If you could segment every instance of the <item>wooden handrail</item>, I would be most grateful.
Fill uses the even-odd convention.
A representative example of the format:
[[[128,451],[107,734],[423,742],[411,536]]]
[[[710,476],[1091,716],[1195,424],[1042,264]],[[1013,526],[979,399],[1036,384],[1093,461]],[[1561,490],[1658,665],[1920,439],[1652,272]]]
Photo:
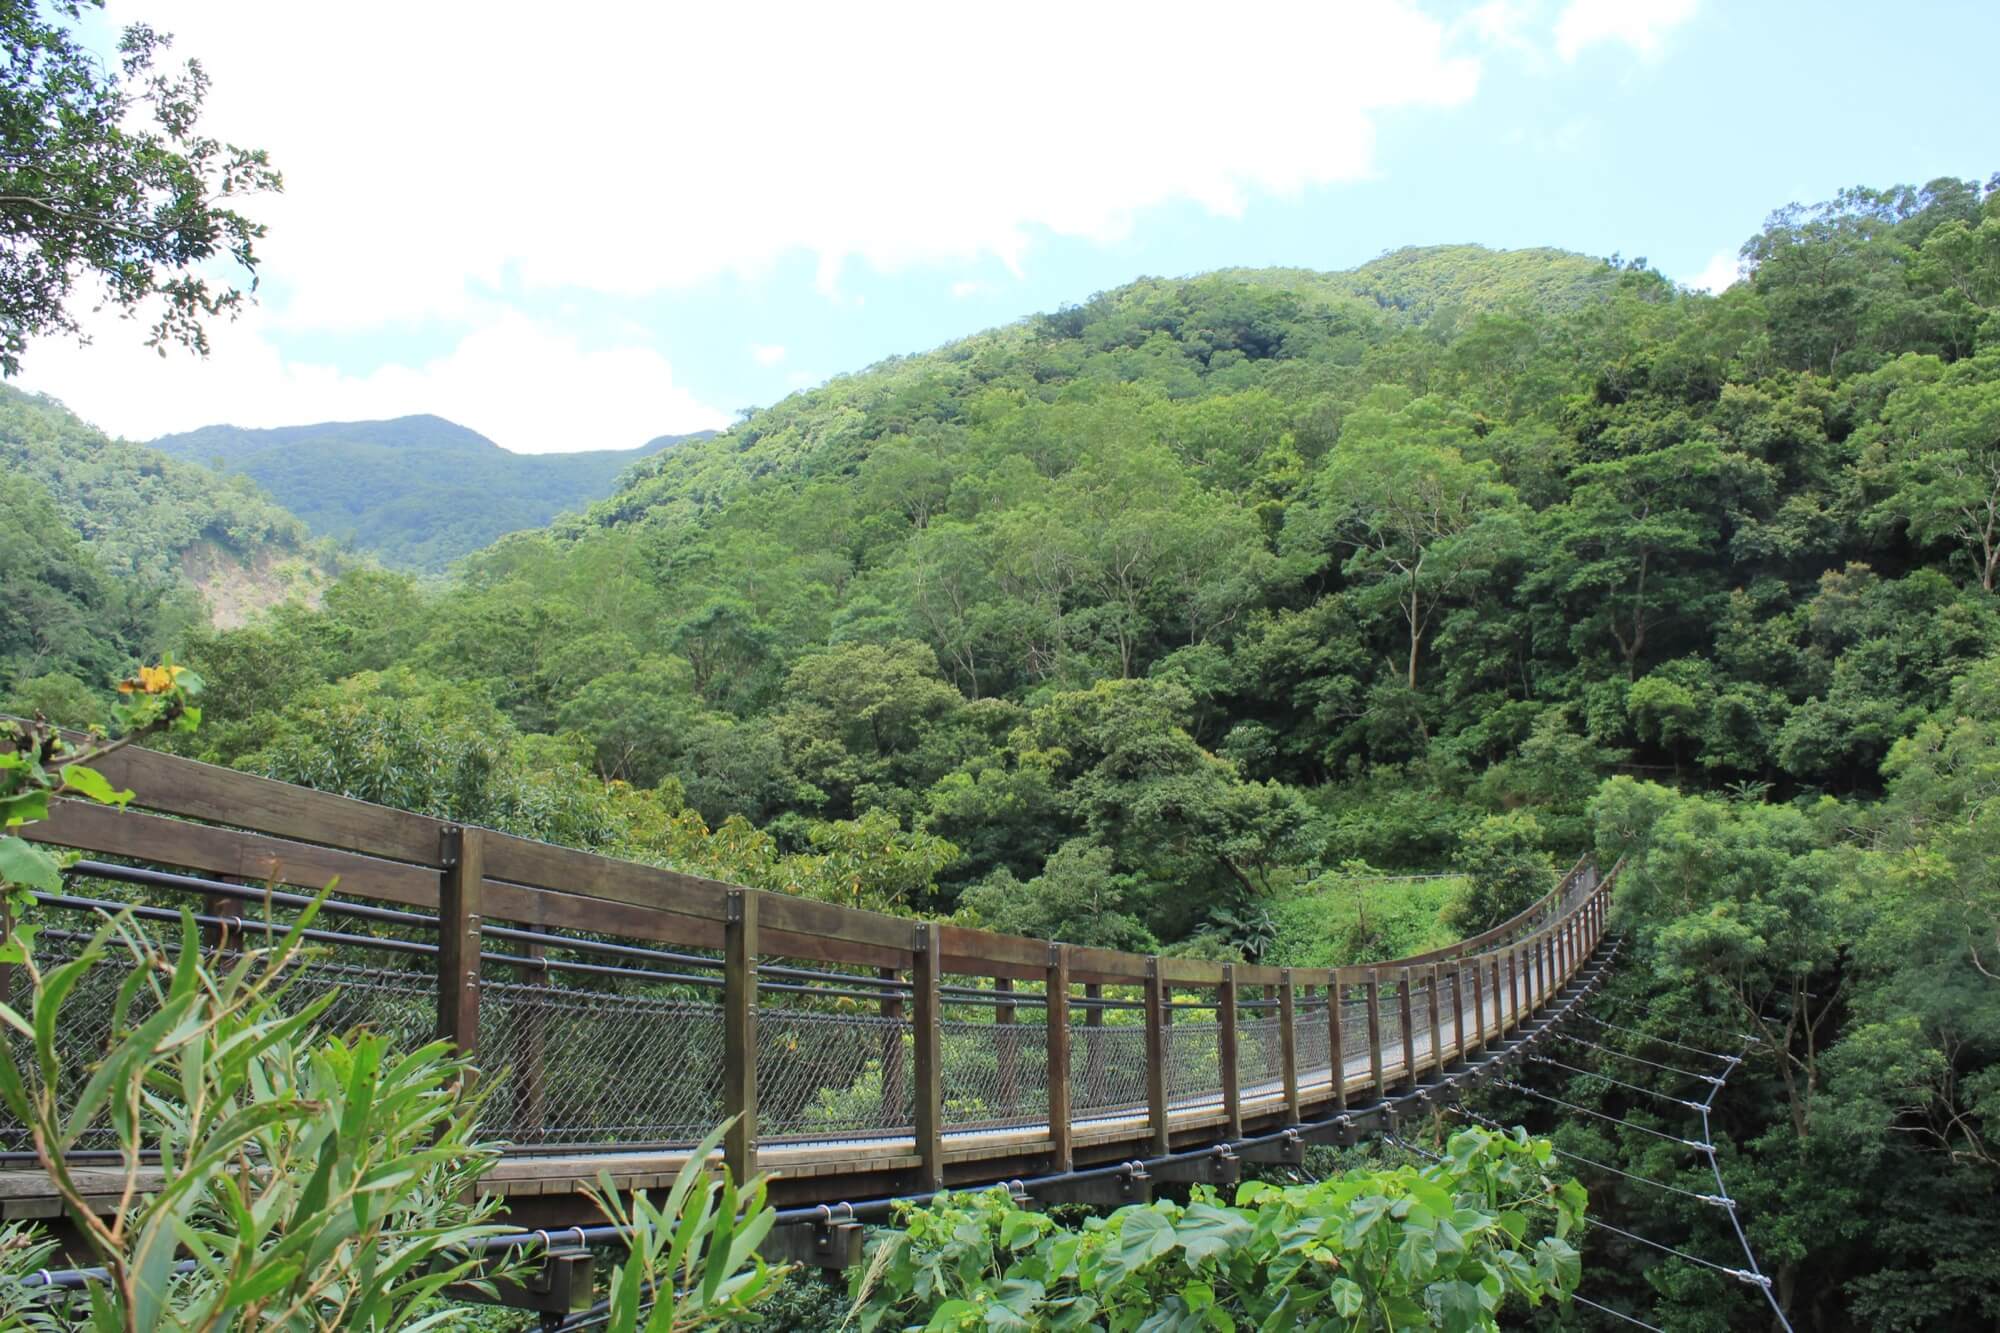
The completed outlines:
[[[341,896],[434,912],[439,918],[438,1030],[468,1052],[478,1049],[480,932],[489,921],[611,935],[720,954],[727,1033],[724,1110],[741,1118],[726,1142],[733,1166],[753,1168],[757,1142],[758,959],[797,958],[910,978],[916,1040],[909,1070],[919,1180],[942,1181],[944,1149],[940,985],[947,976],[970,976],[1040,987],[1046,1001],[1050,1076],[1068,1070],[1071,986],[1143,993],[1148,1057],[1146,1111],[1153,1147],[1165,1152],[1168,1139],[1167,1033],[1176,992],[1203,992],[1221,1015],[1279,1018],[1281,1106],[1295,1120],[1301,1111],[1297,1025],[1326,1023],[1332,1061],[1330,1098],[1345,1106],[1348,1093],[1340,1043],[1353,1018],[1342,1011],[1356,989],[1364,996],[1370,1051],[1367,1085],[1385,1090],[1384,1005],[1399,1018],[1398,1078],[1412,1084],[1493,1038],[1541,1003],[1588,957],[1604,930],[1610,875],[1564,909],[1591,866],[1581,859],[1548,895],[1491,930],[1428,953],[1355,968],[1297,969],[1152,956],[1059,943],[907,918],[738,886],[677,871],[436,819],[134,747],[111,755],[102,767],[110,781],[138,792],[130,810],[58,799],[47,821],[20,830],[36,840],[247,883],[316,890],[337,877]],[[1067,1077],[1050,1100],[1052,1158],[1070,1160]],[[1413,1005],[1426,996],[1429,1051],[1419,1068]],[[1244,1114],[1239,1088],[1231,1081],[1221,1117],[1239,1130]],[[1233,1027],[1221,1047],[1218,1068],[1233,1068],[1242,1057]],[[1327,1015],[1300,1004],[1300,989],[1326,991]],[[1448,1004],[1455,1041],[1441,1037]],[[1467,1031],[1467,979],[1475,1031]]]

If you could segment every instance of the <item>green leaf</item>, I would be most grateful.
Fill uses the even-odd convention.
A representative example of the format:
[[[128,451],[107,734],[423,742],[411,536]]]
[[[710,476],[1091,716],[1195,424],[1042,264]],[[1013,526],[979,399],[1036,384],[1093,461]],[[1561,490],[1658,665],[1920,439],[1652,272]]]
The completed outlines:
[[[59,893],[63,886],[59,867],[53,856],[15,836],[0,836],[0,882],[23,885],[40,891]]]
[[[79,793],[99,803],[122,807],[131,801],[135,794],[132,790],[115,791],[101,772],[81,764],[70,764],[60,769],[60,783],[66,790]]]
[[[38,787],[24,792],[0,798],[0,826],[17,827],[23,824],[47,819],[51,793],[45,788]]]

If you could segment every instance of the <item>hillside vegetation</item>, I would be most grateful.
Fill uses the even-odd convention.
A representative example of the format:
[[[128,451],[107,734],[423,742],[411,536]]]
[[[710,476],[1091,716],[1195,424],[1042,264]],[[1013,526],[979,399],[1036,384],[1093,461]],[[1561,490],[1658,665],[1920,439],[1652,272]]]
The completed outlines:
[[[64,700],[77,721],[97,710],[88,700],[142,657],[154,657],[204,617],[223,627],[239,625],[257,611],[293,596],[310,599],[335,569],[329,553],[314,546],[304,525],[243,479],[227,480],[146,448],[109,438],[51,399],[0,386],[0,600],[7,610],[0,628],[0,695],[22,706]]]
[[[2000,1133],[1996,771],[2000,770],[2000,193],[1947,179],[1781,211],[1743,249],[1750,278],[1717,297],[1682,291],[1644,267],[1454,248],[1389,255],[1369,275],[1239,274],[1148,281],[835,381],[645,461],[589,512],[477,552],[443,591],[378,571],[351,574],[324,601],[191,643],[211,718],[191,747],[209,758],[366,797],[783,890],[1122,948],[1325,962],[1492,923],[1533,898],[1578,850],[1627,861],[1616,924],[1632,943],[1618,998],[1634,1016],[1722,1051],[1747,1032],[1757,1043],[1715,1126],[1778,1294],[1810,1327],[1976,1327],[2000,1317]],[[1768,1327],[1760,1295],[1610,1240],[1607,1298],[1663,1327]],[[1727,1220],[1616,1189],[1601,1196],[1617,1226],[1729,1255]],[[1579,1155],[1698,1192],[1711,1187],[1639,1130],[1562,1131]],[[1463,885],[1384,904],[1341,890],[1386,870],[1463,871]],[[1659,1116],[1601,1080],[1569,1081],[1564,1095],[1645,1127]]]
[[[257,430],[218,425],[153,441],[162,452],[253,481],[299,517],[315,536],[330,538],[394,567],[434,573],[508,532],[543,526],[565,510],[578,509],[611,493],[620,474],[637,460],[706,434],[660,437],[637,449],[529,455],[511,453],[475,431],[434,416],[410,416],[386,421],[340,422]]]

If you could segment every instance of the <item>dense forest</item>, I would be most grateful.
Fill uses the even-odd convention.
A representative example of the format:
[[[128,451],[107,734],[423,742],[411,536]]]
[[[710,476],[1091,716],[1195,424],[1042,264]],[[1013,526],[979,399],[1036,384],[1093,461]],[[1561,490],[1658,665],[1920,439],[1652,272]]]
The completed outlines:
[[[76,721],[94,721],[102,714],[106,686],[137,660],[155,658],[206,616],[236,624],[259,605],[310,594],[338,567],[334,553],[315,543],[301,522],[245,480],[221,480],[207,470],[107,436],[80,421],[57,402],[0,385],[0,640],[0,688],[28,713],[39,706]]]
[[[150,447],[232,476],[246,477],[297,516],[316,537],[330,539],[391,567],[440,574],[454,561],[510,532],[543,526],[562,512],[581,508],[612,493],[620,474],[635,462],[681,442],[708,435],[661,436],[636,449],[525,455],[509,452],[475,431],[431,415],[382,421],[340,422],[256,430],[219,425],[154,440]]]
[[[1397,252],[1350,274],[1265,269],[1139,282],[1058,311],[841,378],[646,459],[590,511],[471,554],[443,588],[370,568],[236,630],[184,629],[184,656],[210,684],[191,754],[318,786],[771,887],[1093,944],[1313,964],[1393,955],[1410,921],[1348,905],[1381,872],[1464,872],[1445,892],[1402,895],[1419,933],[1476,929],[1532,899],[1580,851],[1625,860],[1618,920],[1638,960],[1620,975],[1620,1002],[1754,1053],[1717,1121],[1750,1235],[1800,1328],[1990,1327],[2000,1313],[2000,849],[1993,846],[2000,723],[2000,180],[1848,192],[1821,206],[1783,208],[1742,249],[1745,279],[1717,296],[1684,291],[1639,262],[1461,247]],[[1770,1326],[1756,1293],[1652,1252],[1610,1250],[1590,1269],[1593,1295],[1673,1329]],[[1638,1191],[1609,1191],[1592,1209],[1699,1250],[1733,1242],[1724,1219]],[[1681,1170],[1639,1132],[1564,1129],[1557,1141],[1662,1180]],[[53,535],[23,569],[46,586],[65,563]],[[1598,1081],[1567,1093],[1646,1121]]]

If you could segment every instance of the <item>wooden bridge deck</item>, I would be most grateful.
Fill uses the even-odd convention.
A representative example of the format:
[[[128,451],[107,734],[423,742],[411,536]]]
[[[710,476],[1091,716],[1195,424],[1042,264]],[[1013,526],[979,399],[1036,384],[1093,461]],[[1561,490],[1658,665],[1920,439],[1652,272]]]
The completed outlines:
[[[111,757],[106,777],[140,794],[125,811],[66,801],[28,835],[86,852],[67,894],[43,895],[44,940],[61,941],[60,913],[94,914],[111,892],[164,920],[192,898],[211,948],[239,949],[337,876],[341,898],[323,908],[329,953],[312,984],[340,991],[332,1022],[364,1022],[415,1041],[439,1032],[503,1078],[492,1134],[513,1143],[486,1182],[522,1226],[564,1226],[596,1220],[581,1191],[604,1174],[623,1191],[665,1185],[686,1160],[687,1144],[727,1115],[736,1119],[722,1154],[735,1170],[769,1172],[780,1205],[876,1198],[954,1185],[1052,1175],[1225,1142],[1375,1104],[1515,1035],[1586,966],[1605,930],[1609,884],[1582,862],[1546,897],[1496,929],[1429,954],[1354,969],[1288,969],[1125,954],[910,920],[752,890],[444,822],[135,749]],[[16,1129],[0,1179],[0,1218],[53,1216],[57,1203]],[[72,1170],[99,1207],[114,1205],[123,1175],[82,1161]],[[104,1032],[68,1033],[80,1061]],[[1340,1052],[1338,1088],[1326,1052]]]

